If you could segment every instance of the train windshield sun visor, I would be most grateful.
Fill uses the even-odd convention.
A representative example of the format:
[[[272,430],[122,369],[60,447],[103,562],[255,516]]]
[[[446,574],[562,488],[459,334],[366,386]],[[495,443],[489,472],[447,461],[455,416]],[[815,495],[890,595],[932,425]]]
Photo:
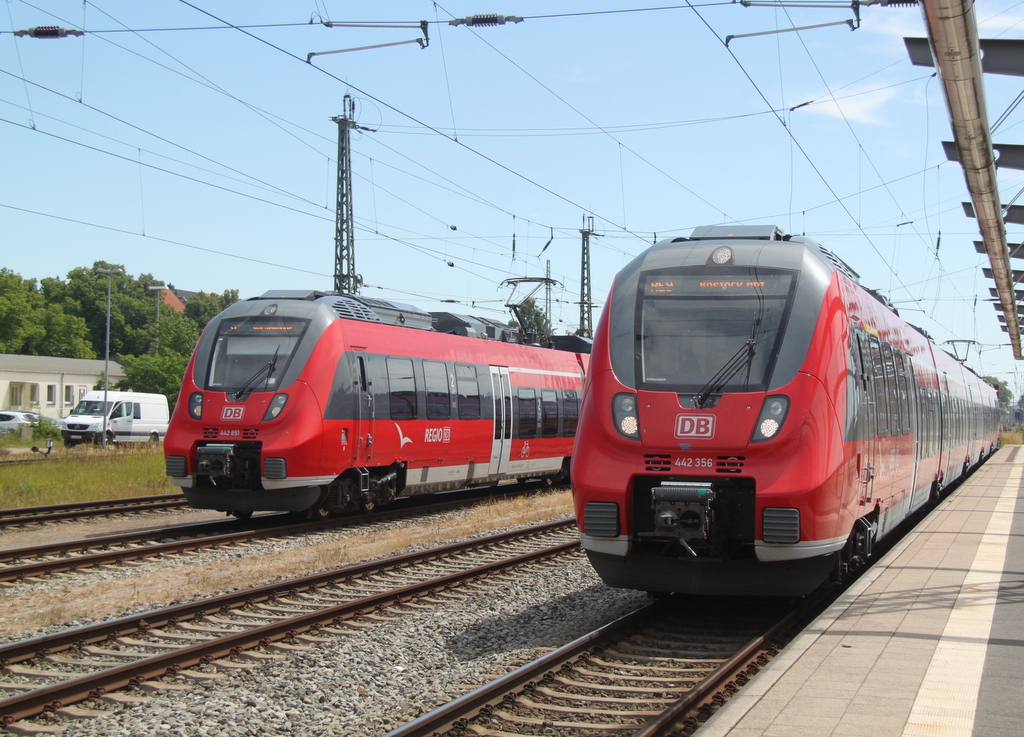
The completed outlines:
[[[643,274],[639,284],[636,336],[637,375],[644,389],[694,395],[703,403],[710,395],[725,391],[765,391],[768,387],[791,309],[797,280],[795,271],[736,266],[725,268],[695,267]]]
[[[250,391],[276,391],[281,385],[282,380],[310,322],[308,319],[261,315],[252,317],[221,320],[217,330],[205,389],[230,393],[233,401],[241,401]]]

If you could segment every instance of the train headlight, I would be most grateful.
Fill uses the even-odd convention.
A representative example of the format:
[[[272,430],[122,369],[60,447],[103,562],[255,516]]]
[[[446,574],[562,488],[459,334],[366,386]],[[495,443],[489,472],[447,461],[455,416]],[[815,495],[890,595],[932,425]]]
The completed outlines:
[[[267,409],[263,417],[263,421],[273,420],[281,414],[289,396],[282,393],[275,395],[269,404]]]
[[[619,433],[628,438],[639,439],[639,427],[636,395],[628,393],[620,393],[613,397],[612,406],[614,422]]]
[[[787,416],[790,402],[788,397],[781,395],[773,395],[766,397],[756,423],[754,432],[751,438],[751,442],[763,442],[776,436],[781,428]]]
[[[203,392],[193,392],[190,396],[188,402],[188,411],[190,416],[194,419],[201,420],[202,418]]]
[[[731,264],[733,260],[733,252],[731,248],[722,246],[714,250],[710,258],[711,262],[717,265],[724,265]]]

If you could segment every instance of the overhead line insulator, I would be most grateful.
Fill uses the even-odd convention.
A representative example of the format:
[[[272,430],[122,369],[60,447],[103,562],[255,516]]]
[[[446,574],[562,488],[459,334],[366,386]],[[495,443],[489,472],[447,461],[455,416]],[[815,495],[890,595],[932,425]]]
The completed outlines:
[[[476,14],[463,18],[450,20],[449,25],[456,26],[460,25],[473,26],[492,26],[503,25],[508,22],[513,23],[519,23],[523,21],[523,18],[518,16],[509,16],[498,14]]]
[[[15,31],[14,36],[26,36],[36,38],[62,38],[69,35],[74,36],[80,36],[85,35],[83,31],[75,29],[69,29],[57,26],[39,26],[35,27],[31,27],[26,30]]]

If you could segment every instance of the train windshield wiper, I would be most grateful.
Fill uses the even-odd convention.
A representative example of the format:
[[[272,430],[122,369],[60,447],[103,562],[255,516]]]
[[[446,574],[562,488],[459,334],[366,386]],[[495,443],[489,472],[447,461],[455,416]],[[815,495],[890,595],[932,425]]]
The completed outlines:
[[[265,364],[237,390],[233,393],[232,397],[233,401],[241,401],[251,391],[251,387],[255,386],[258,382],[265,379],[267,383],[272,376],[276,367],[276,363],[281,345],[278,345],[271,360]]]
[[[746,341],[740,348],[711,378],[693,397],[694,407],[700,410],[712,394],[718,393],[736,373],[751,366],[755,352],[754,345],[755,341],[753,337]]]

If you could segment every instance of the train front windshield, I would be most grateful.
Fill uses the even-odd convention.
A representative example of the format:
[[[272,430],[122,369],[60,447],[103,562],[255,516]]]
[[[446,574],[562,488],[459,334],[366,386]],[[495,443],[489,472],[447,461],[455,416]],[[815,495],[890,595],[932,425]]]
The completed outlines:
[[[254,317],[223,319],[218,327],[208,372],[206,389],[226,392],[247,389],[258,391],[273,391],[277,389],[298,347],[310,321],[306,319],[260,316]]]
[[[727,269],[700,267],[666,272],[648,272],[641,278],[636,331],[637,374],[643,389],[693,394],[708,390],[709,382],[725,391],[767,391],[792,304],[797,280],[796,272],[776,269],[734,267]]]

